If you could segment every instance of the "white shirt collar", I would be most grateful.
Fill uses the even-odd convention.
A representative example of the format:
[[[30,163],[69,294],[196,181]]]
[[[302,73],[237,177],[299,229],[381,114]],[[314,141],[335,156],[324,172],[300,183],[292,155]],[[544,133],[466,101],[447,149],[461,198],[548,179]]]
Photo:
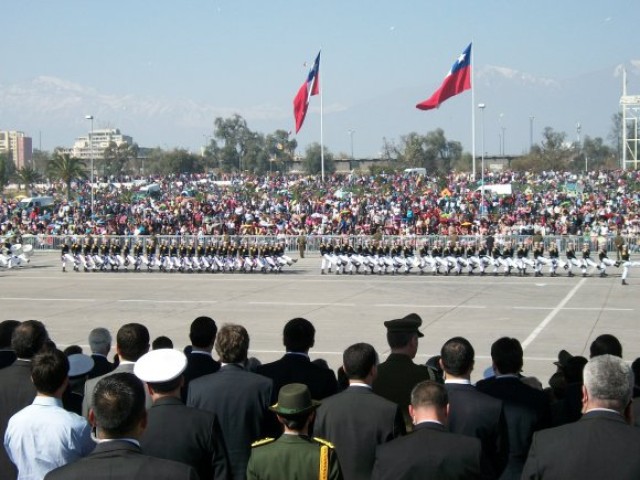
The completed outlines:
[[[471,384],[470,380],[466,379],[445,379],[445,384],[456,384],[467,385],[471,385]]]

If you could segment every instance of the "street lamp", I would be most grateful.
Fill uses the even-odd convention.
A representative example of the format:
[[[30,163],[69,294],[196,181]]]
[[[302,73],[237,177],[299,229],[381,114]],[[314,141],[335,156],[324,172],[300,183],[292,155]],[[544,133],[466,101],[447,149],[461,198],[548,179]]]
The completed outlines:
[[[529,116],[530,126],[530,153],[533,147],[533,124],[535,117],[533,116]]]
[[[478,106],[481,112],[481,146],[482,150],[481,155],[481,183],[482,181],[481,189],[481,193],[482,199],[481,208],[482,210],[482,204],[484,201],[484,174],[485,168],[484,164],[485,160],[485,143],[484,120],[484,111],[487,106],[483,103],[479,103]]]
[[[84,119],[90,120],[91,124],[91,132],[89,137],[90,153],[90,172],[91,194],[91,215],[93,219],[95,217],[94,204],[94,154],[93,141],[94,123],[94,119],[93,115],[86,115]]]
[[[355,132],[354,130],[350,129],[348,131],[350,138],[351,155],[351,159],[353,162],[354,158],[354,154],[353,141],[353,135]]]

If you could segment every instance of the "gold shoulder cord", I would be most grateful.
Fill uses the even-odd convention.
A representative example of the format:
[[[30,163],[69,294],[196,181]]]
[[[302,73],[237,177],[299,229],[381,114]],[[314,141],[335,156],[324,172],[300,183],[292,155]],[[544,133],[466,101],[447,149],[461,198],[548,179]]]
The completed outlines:
[[[328,480],[328,473],[329,467],[328,463],[329,446],[323,445],[320,449],[320,457],[319,476],[319,480]]]

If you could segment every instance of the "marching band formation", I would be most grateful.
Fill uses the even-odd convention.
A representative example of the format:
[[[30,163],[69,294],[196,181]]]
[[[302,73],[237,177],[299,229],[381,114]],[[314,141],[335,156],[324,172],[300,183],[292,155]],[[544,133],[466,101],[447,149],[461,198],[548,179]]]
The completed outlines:
[[[284,243],[248,245],[246,241],[234,243],[229,241],[220,242],[188,241],[179,242],[173,239],[170,243],[166,240],[158,242],[152,237],[143,242],[140,238],[132,244],[115,239],[85,236],[81,243],[76,237],[71,243],[65,239],[61,250],[62,272],[66,271],[68,264],[75,271],[109,271],[126,270],[130,268],[134,271],[151,271],[155,269],[162,272],[202,272],[219,273],[245,272],[279,273],[284,267],[293,265],[297,260],[286,255]]]
[[[9,269],[25,265],[30,263],[33,252],[33,247],[30,245],[23,245],[19,243],[12,243],[12,237],[8,236],[2,240],[2,246],[0,249],[0,267],[4,267]]]
[[[544,276],[544,268],[551,277],[558,277],[558,271],[565,271],[568,277],[575,276],[574,269],[578,271],[585,277],[598,273],[600,277],[607,277],[607,267],[623,267],[622,284],[626,285],[629,268],[640,266],[640,262],[631,262],[627,244],[621,247],[620,260],[616,261],[608,258],[606,245],[600,246],[596,256],[597,260],[593,259],[589,244],[585,244],[579,254],[575,249],[575,245],[569,243],[562,259],[557,244],[553,242],[546,251],[543,242],[521,242],[516,245],[508,241],[503,243],[483,242],[478,245],[472,242],[436,241],[431,247],[427,241],[418,249],[409,242],[393,242],[373,241],[355,246],[347,242],[338,243],[324,242],[320,244],[321,264],[321,274],[331,273],[340,274],[389,274],[393,275],[400,274],[409,275],[412,271],[420,274],[445,275],[456,274],[506,276],[514,275],[527,276],[529,267],[535,277]]]

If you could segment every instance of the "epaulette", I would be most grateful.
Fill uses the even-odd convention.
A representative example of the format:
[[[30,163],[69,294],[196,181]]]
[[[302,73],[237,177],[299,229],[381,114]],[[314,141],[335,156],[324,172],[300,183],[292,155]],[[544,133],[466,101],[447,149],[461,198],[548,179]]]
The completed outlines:
[[[334,449],[335,448],[333,444],[327,440],[317,437],[313,437],[313,440],[332,449]]]
[[[271,438],[270,437],[262,439],[261,439],[257,441],[253,442],[251,446],[252,448],[262,446],[273,442],[274,440],[275,442],[275,438]]]

